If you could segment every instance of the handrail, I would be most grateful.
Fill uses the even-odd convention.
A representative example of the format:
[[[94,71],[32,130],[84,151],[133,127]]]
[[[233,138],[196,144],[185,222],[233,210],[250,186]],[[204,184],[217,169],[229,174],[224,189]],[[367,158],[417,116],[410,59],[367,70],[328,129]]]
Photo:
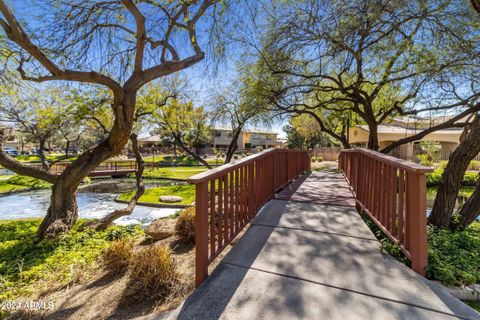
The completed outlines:
[[[402,169],[409,172],[424,173],[428,173],[433,172],[433,168],[424,166],[401,159],[368,149],[358,148],[351,149],[346,149],[341,151],[345,153],[352,152],[358,152],[362,153],[371,157]]]
[[[196,286],[200,285],[208,275],[208,266],[251,220],[265,203],[272,198],[277,191],[301,174],[310,169],[310,158],[307,151],[280,149],[270,149],[247,157],[235,163],[225,165],[191,177],[188,181],[196,186],[195,244],[196,248]]]
[[[411,262],[413,270],[425,276],[428,262],[427,228],[426,221],[426,180],[425,173],[432,172],[432,168],[415,164],[370,150],[356,148],[342,151],[339,158],[339,169],[345,176],[355,196],[358,208],[367,214],[376,224],[394,243],[399,245],[402,251]]]

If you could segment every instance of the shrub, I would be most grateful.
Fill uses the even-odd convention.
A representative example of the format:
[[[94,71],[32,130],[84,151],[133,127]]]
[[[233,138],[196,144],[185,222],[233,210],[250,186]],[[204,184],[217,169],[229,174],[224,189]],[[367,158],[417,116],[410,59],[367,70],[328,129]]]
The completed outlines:
[[[150,246],[144,249],[139,250],[133,254],[132,261],[129,268],[129,274],[131,285],[130,287],[131,293],[139,297],[166,298],[173,290],[178,279],[176,268],[176,263],[172,256],[171,250],[164,244],[159,246]]]
[[[470,170],[479,171],[480,169],[480,161],[476,160],[474,160],[470,162],[469,167],[468,169]]]
[[[239,158],[239,156],[238,155],[234,155],[233,158],[234,160],[238,160]]]
[[[429,263],[427,269],[427,274],[429,278],[438,280],[448,285],[466,285],[480,282],[480,223],[476,222],[463,230],[452,231],[440,229],[432,226],[428,227],[429,255]]]
[[[417,159],[419,159],[420,164],[426,166],[431,166],[433,165],[432,158],[430,155],[426,154],[418,154],[417,157]]]
[[[438,185],[441,181],[442,176],[443,172],[443,169],[439,168],[437,168],[431,173],[426,174],[427,181],[427,185],[430,186],[434,186]],[[465,186],[475,186],[477,181],[478,175],[479,174],[475,172],[471,172],[467,171],[464,176],[462,180],[462,185]]]
[[[190,242],[195,243],[195,207],[190,207],[185,209],[180,213],[179,217],[175,226],[175,232],[177,236],[181,239],[186,242]]]
[[[133,242],[129,239],[125,238],[121,238],[114,241],[105,251],[103,255],[103,261],[105,268],[112,272],[125,272],[127,269],[132,259],[133,251]]]
[[[225,158],[226,157],[225,153],[221,153],[221,158]]]

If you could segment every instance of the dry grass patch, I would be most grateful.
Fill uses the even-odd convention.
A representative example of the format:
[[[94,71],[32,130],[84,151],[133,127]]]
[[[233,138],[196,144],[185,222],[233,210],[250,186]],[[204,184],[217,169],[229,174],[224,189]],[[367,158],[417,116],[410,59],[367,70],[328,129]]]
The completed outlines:
[[[165,245],[153,245],[139,250],[134,253],[129,267],[130,291],[129,296],[142,297],[158,298],[163,300],[170,296],[173,291],[179,287],[176,263],[170,248]]]
[[[119,272],[125,272],[128,268],[133,256],[133,241],[130,239],[122,238],[113,242],[105,251],[103,255],[103,263],[106,270],[116,273]]]
[[[182,241],[194,243],[195,241],[195,207],[190,207],[183,210],[182,211],[179,216],[175,226],[175,233]]]

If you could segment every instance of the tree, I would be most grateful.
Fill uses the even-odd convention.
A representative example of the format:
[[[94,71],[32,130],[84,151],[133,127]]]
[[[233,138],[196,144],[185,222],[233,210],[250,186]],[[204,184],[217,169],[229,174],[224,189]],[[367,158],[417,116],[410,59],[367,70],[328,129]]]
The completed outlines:
[[[192,101],[183,101],[178,97],[173,97],[168,103],[161,107],[157,107],[152,117],[155,125],[158,126],[160,133],[165,137],[169,137],[185,152],[210,169],[211,165],[199,154],[198,150],[211,142],[211,130],[208,124],[208,115],[203,107],[195,107]]]
[[[327,147],[335,145],[331,137],[322,132],[318,122],[310,116],[306,114],[302,114],[291,118],[289,124],[283,129],[287,132],[288,148],[294,148],[312,150],[316,147],[319,146]]]
[[[213,102],[215,109],[213,113],[213,123],[221,123],[231,128],[232,132],[232,137],[226,152],[225,163],[229,163],[238,147],[238,140],[241,133],[248,124],[252,125],[260,124],[267,125],[273,121],[268,109],[269,101],[257,93],[259,83],[255,68],[251,68],[251,65],[247,64],[237,68],[240,78],[214,95]]]
[[[215,4],[214,0],[192,1],[167,1],[163,2],[118,0],[104,2],[77,0],[53,0],[45,9],[42,21],[34,37],[29,25],[22,24],[4,1],[0,0],[0,25],[9,41],[10,50],[16,53],[12,59],[16,59],[18,71],[23,80],[37,82],[61,81],[76,82],[103,87],[112,95],[111,106],[113,123],[106,138],[96,146],[84,152],[59,175],[27,166],[16,161],[4,153],[0,153],[0,164],[19,174],[25,174],[53,183],[50,207],[39,228],[38,237],[54,236],[59,233],[70,229],[77,219],[76,189],[83,179],[103,161],[119,153],[131,137],[134,121],[137,93],[145,84],[187,68],[203,60],[205,55],[199,43],[209,37],[198,38],[196,28],[199,22]],[[204,26],[215,20],[204,18]],[[177,50],[181,44],[182,51]]]
[[[64,109],[64,103],[56,88],[51,88],[43,92],[39,90],[31,90],[22,93],[11,91],[9,96],[5,96],[0,106],[0,115],[3,120],[13,123],[19,133],[21,133],[27,142],[33,143],[38,146],[38,154],[44,171],[49,169],[50,165],[46,158],[45,153],[46,145],[54,138],[58,131],[65,127],[68,124],[64,121],[72,116]]]
[[[364,1],[360,2],[342,1],[288,1],[286,5],[274,10],[269,7],[270,22],[260,47],[254,44],[262,69],[259,73],[271,84],[264,93],[282,112],[307,113],[321,109],[340,113],[353,112],[369,129],[368,149],[378,150],[378,126],[390,118],[400,115],[413,115],[423,111],[466,110],[464,116],[477,111],[467,107],[479,96],[479,92],[471,92],[461,84],[455,82],[456,90],[441,90],[446,78],[459,73],[465,73],[473,66],[478,65],[479,41],[475,18],[463,2],[442,0],[430,2],[420,1]],[[402,140],[382,152],[387,152],[406,141]],[[443,128],[430,128],[429,133]],[[449,126],[456,126],[452,121]]]

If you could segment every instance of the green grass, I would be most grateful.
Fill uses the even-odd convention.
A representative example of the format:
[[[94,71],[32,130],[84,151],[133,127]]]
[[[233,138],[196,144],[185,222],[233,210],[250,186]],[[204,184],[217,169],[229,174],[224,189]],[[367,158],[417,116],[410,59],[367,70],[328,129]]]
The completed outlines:
[[[463,230],[452,231],[440,229],[432,226],[428,226],[428,256],[427,278],[440,281],[446,285],[456,285],[456,286],[480,283],[480,222],[474,222],[470,226]],[[403,254],[398,245],[393,244],[390,240],[376,225],[367,215],[362,214],[363,219],[381,243],[382,249],[389,253],[398,260],[409,266],[410,262]]]
[[[147,189],[144,194],[139,200],[140,202],[158,204],[167,204],[159,200],[159,197],[169,195],[179,196],[183,198],[182,202],[175,203],[175,204],[190,205],[195,199],[195,185],[176,185],[174,186],[166,186]],[[120,200],[129,201],[133,195],[134,191],[122,194],[117,198]]]
[[[8,180],[1,180],[0,183],[0,193],[7,193],[12,191],[25,189],[26,190],[29,188],[21,185],[20,185],[9,183]]]
[[[86,220],[80,220],[70,232],[62,234],[55,239],[45,240],[36,244],[36,232],[41,219],[26,219],[24,220],[8,220],[0,221],[0,300],[10,300],[54,290],[61,288],[68,284],[81,283],[98,267],[97,260],[105,248],[116,239],[124,237],[139,237],[143,232],[138,226],[134,227],[115,226],[106,230],[97,232],[88,228],[82,231],[80,227]]]
[[[182,166],[184,167],[169,167],[150,169],[146,169],[144,172],[143,177],[147,179],[157,179],[161,178],[172,179],[181,179],[185,180],[192,176],[205,171],[209,169],[202,167],[188,167]]]
[[[46,189],[50,188],[51,184],[38,179],[26,176],[13,175],[15,176],[10,176],[10,178],[6,180],[0,180],[0,193],[7,193],[11,191],[18,190],[31,190]]]

